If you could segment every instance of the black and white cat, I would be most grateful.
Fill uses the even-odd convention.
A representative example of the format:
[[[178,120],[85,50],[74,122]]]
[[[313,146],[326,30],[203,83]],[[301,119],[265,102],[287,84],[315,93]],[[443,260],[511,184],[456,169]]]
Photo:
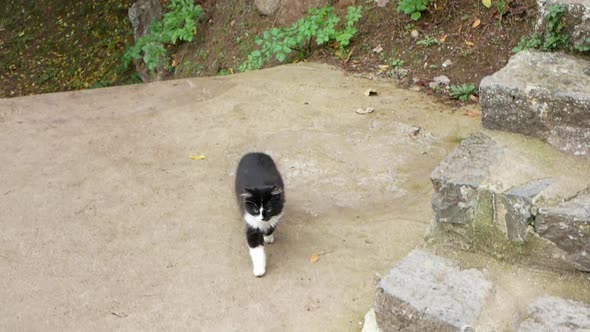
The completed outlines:
[[[253,272],[256,277],[262,277],[266,271],[266,255],[264,249],[264,244],[274,243],[274,232],[283,213],[283,207],[285,202],[284,185],[280,173],[271,157],[263,153],[247,153],[240,161],[236,172],[235,189],[241,214],[246,224],[246,236],[253,265]]]

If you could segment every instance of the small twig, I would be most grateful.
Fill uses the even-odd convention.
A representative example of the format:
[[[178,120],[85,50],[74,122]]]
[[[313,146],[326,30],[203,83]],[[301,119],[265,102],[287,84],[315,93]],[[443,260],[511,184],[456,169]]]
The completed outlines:
[[[273,22],[271,29],[275,27],[276,22],[280,14],[282,7],[282,1],[279,6],[279,10],[278,8],[277,13]]]
[[[316,254],[319,256],[325,255],[331,253],[335,251],[335,248],[334,250],[330,250],[318,253]]]
[[[351,50],[348,55],[344,63],[347,64],[351,57],[351,56],[353,53],[355,49],[355,47],[354,45],[351,49]]]
[[[118,312],[112,311],[111,314],[120,318],[124,318],[128,316],[129,315],[123,312]]]

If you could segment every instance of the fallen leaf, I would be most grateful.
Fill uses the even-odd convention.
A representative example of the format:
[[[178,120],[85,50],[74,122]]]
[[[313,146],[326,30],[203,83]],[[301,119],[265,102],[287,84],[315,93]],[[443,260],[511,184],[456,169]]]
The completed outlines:
[[[449,35],[444,34],[446,35],[442,36],[439,40],[440,40],[440,42],[444,43],[446,40],[448,36]]]
[[[478,117],[480,116],[480,112],[476,110],[464,110],[464,115],[471,117]]]
[[[474,43],[470,41],[465,41],[465,44],[469,46],[475,46],[475,43]]]
[[[195,160],[205,160],[207,157],[204,155],[201,154],[197,155],[192,155],[191,154],[190,159]]]
[[[320,255],[316,253],[315,253],[311,255],[309,260],[310,260],[311,263],[315,263],[319,261],[320,259]]]
[[[472,27],[473,28],[474,28],[478,27],[481,23],[480,19],[477,19],[473,22]]]
[[[372,51],[375,53],[381,53],[383,50],[383,48],[380,44],[376,46]]]
[[[368,114],[374,112],[374,108],[370,107],[365,108],[367,109],[360,108],[354,111],[358,114]]]
[[[487,8],[490,8],[491,6],[491,0],[482,0],[482,4]]]

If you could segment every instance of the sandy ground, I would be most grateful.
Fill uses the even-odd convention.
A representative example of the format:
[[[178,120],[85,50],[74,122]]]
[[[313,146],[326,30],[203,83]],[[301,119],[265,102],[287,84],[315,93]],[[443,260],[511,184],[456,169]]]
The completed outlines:
[[[235,76],[183,80],[0,100],[0,330],[113,330],[272,331],[359,331],[361,318],[372,303],[376,280],[421,242],[431,218],[429,174],[461,137],[478,128],[478,121],[418,93],[395,88],[391,84],[351,77],[322,64],[296,64]],[[267,247],[268,261],[266,277],[254,278],[232,187],[234,170],[241,155],[254,150],[267,152],[275,158],[286,182],[287,210],[273,245]],[[356,115],[355,108],[374,106],[374,114]],[[363,94],[370,86],[380,93],[369,98]],[[321,253],[320,260],[313,264],[309,259],[313,253]],[[193,160],[188,156],[205,154],[206,160]]]

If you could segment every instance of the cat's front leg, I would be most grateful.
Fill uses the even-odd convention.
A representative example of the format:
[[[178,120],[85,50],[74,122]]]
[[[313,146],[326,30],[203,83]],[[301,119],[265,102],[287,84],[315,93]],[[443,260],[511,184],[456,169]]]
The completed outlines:
[[[264,234],[263,238],[264,240],[264,244],[270,244],[274,243],[274,227],[272,227],[265,233]]]
[[[248,228],[247,235],[247,240],[249,248],[249,252],[252,260],[253,268],[253,274],[257,277],[261,277],[265,274],[266,268],[266,256],[264,248],[264,238],[263,233],[259,230]]]

